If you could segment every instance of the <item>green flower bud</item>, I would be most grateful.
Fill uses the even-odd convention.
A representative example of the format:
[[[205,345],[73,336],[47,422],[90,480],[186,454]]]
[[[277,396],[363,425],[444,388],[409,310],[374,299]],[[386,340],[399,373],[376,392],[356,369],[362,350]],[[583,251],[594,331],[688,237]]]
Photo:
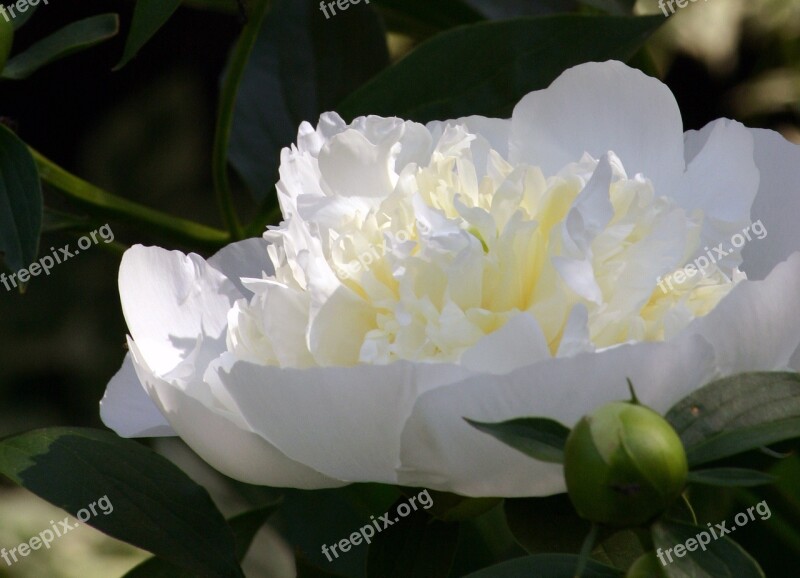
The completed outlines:
[[[12,23],[4,18],[0,17],[0,71],[2,71],[9,56],[11,51],[13,42],[14,30]]]
[[[564,467],[566,483],[570,498],[579,515],[591,521],[611,526],[622,527],[641,525],[662,512],[679,496],[685,486],[688,470],[687,458],[682,442],[670,424],[654,411],[638,404],[626,402],[614,402],[605,405],[581,419],[571,432],[566,442]]]
[[[654,552],[649,552],[638,558],[625,574],[625,578],[665,578],[666,576],[662,565],[658,560]]]

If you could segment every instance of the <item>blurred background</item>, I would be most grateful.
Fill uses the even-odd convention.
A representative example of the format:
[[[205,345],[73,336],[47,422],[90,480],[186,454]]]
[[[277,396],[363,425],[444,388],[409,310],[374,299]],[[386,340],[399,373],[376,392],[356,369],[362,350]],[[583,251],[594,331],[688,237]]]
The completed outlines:
[[[170,213],[220,227],[212,194],[210,155],[219,78],[242,22],[234,1],[186,2],[132,63],[117,73],[110,70],[119,59],[133,4],[122,0],[83,0],[79,2],[54,2],[42,7],[16,37],[15,46],[25,46],[73,20],[102,12],[120,12],[123,32],[117,39],[52,65],[24,81],[0,84],[0,115],[30,145],[75,174],[112,192]],[[25,295],[0,289],[0,435],[55,425],[101,427],[97,403],[123,358],[126,329],[115,284],[120,252],[102,244],[55,268],[49,277],[33,278]],[[696,129],[719,117],[735,118],[750,126],[771,128],[800,144],[800,2],[793,0],[698,0],[677,12],[647,45],[647,57],[677,97],[687,129]],[[0,577],[118,577],[146,556],[85,527],[9,569],[0,561]],[[776,519],[751,527],[741,539],[772,576],[788,576],[780,566],[770,567],[770,553],[780,543],[799,566],[800,538],[792,528],[800,518],[800,466],[794,457],[778,465],[794,486],[728,496],[732,511],[740,511],[737,501],[751,505],[766,495]],[[23,490],[0,480],[0,546],[12,547],[43,529],[61,512]],[[241,500],[223,482],[177,443],[160,442],[158,447],[209,487],[225,512],[235,511]],[[409,35],[388,10],[378,10],[388,28],[389,59],[399,59],[427,36],[424,31]],[[291,576],[291,564],[276,551],[277,538],[266,530],[254,550],[250,569],[259,566],[259,553],[270,552],[271,566],[261,568],[259,576]],[[50,219],[41,250],[74,242],[84,233],[66,231],[58,220]],[[117,241],[126,245],[138,243],[170,245],[117,221],[111,223]],[[256,215],[256,204],[242,192],[238,207],[245,223]],[[525,2],[499,2],[494,14],[501,17],[510,4],[521,7],[518,13],[531,13]],[[656,0],[640,0],[637,12],[660,14]],[[45,190],[46,205],[53,210],[70,208]],[[105,223],[87,220],[86,232]],[[330,95],[318,104],[335,102]]]

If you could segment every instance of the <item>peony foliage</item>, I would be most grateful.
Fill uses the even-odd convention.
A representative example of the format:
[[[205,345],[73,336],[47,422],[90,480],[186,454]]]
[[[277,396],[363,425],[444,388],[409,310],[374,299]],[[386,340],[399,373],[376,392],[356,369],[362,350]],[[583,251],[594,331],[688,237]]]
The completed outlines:
[[[800,149],[776,133],[724,118],[687,132],[677,101],[642,48],[665,19],[634,12],[634,2],[396,1],[305,3],[293,0],[186,2],[242,21],[220,80],[211,166],[221,229],[155,210],[86,182],[27,145],[11,128],[0,127],[0,255],[11,273],[36,260],[49,193],[97,218],[116,219],[160,240],[148,247],[133,232],[119,264],[119,298],[127,329],[127,353],[99,403],[104,429],[61,427],[25,432],[0,440],[0,473],[73,515],[99,494],[114,502],[115,514],[85,522],[155,555],[125,576],[244,577],[243,562],[257,533],[268,521],[281,535],[293,575],[350,578],[765,576],[758,562],[728,535],[690,549],[691,538],[711,527],[703,488],[749,489],[781,481],[772,446],[800,439],[800,242],[794,216],[800,205]],[[0,21],[0,78],[22,83],[40,68],[119,35],[119,15],[110,13],[78,20],[19,50],[16,31],[35,11],[12,23]],[[249,505],[226,520],[200,481],[134,438],[178,437]],[[116,69],[133,64],[182,3],[136,0]],[[386,32],[415,46],[403,58],[391,61]],[[240,192],[249,193],[257,208],[244,220]]]

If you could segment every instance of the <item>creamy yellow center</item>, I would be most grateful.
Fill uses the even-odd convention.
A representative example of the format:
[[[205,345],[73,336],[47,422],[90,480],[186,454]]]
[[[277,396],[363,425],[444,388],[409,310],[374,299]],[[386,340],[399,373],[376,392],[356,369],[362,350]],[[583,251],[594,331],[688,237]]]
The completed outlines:
[[[629,176],[613,153],[600,160],[587,156],[549,176],[534,166],[513,166],[493,150],[478,164],[470,148],[473,137],[459,129],[449,128],[427,166],[408,165],[399,175],[394,192],[369,210],[343,214],[335,228],[295,220],[267,233],[276,274],[270,279],[248,282],[255,295],[249,302],[239,302],[229,316],[228,348],[242,359],[285,366],[383,364],[402,359],[458,362],[464,351],[523,311],[537,320],[552,355],[557,356],[566,332],[586,333],[593,348],[599,349],[630,341],[661,341],[675,334],[695,318],[707,314],[732,289],[740,274],[729,271],[733,280],[714,265],[679,283],[670,276],[698,253],[703,214],[688,214],[671,200],[658,196],[644,175]],[[320,262],[350,291],[331,290],[331,283],[315,285],[315,275],[320,275]],[[580,310],[588,319],[581,330],[567,323]]]

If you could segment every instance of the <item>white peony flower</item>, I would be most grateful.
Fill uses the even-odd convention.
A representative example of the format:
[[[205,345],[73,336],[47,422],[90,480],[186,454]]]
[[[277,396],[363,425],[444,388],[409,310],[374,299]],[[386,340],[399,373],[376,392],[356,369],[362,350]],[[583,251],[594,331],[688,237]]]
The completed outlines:
[[[602,402],[627,398],[626,377],[632,380],[642,401],[661,412],[710,379],[743,371],[800,368],[800,254],[794,220],[800,206],[800,150],[775,134],[723,119],[684,134],[677,104],[664,84],[618,62],[583,64],[564,73],[550,88],[526,95],[509,120],[475,117],[423,125],[392,118],[362,117],[348,125],[334,113],[323,115],[317,128],[302,124],[296,146],[283,151],[278,189],[284,221],[260,238],[233,244],[209,259],[137,245],[124,255],[120,272],[120,296],[131,336],[129,356],[100,403],[103,421],[122,436],[179,435],[202,457],[225,474],[250,483],[307,488],[331,487],[359,480],[418,486],[476,496],[531,496],[565,491],[561,466],[532,460],[468,426],[462,417],[488,422],[543,415],[571,425]]]

